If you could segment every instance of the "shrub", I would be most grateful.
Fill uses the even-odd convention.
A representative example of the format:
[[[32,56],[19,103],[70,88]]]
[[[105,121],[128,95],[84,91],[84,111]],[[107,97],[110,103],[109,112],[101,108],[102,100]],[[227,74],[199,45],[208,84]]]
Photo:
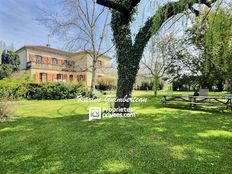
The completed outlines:
[[[101,91],[97,90],[94,90],[92,94],[90,91],[87,93],[87,97],[94,98],[98,98],[102,96],[102,95]]]
[[[31,99],[36,99],[41,100],[45,99],[49,100],[70,99],[75,98],[79,95],[86,95],[87,91],[87,88],[82,84],[77,84],[57,83],[37,83],[24,80],[19,80],[5,79],[0,81],[0,98],[7,98],[20,99],[24,98]]]
[[[6,80],[1,80],[0,83],[0,98],[11,98],[15,99],[24,98],[26,97],[27,89],[27,88],[23,82],[18,82]]]
[[[146,82],[142,82],[141,86],[139,86],[139,90],[152,90],[153,86],[153,84],[151,83]]]
[[[0,79],[4,79],[5,78],[10,77],[13,72],[13,66],[9,64],[0,64]]]
[[[109,90],[116,89],[117,82],[117,78],[110,76],[104,76],[104,78],[100,78],[97,80],[97,84],[98,84],[96,87],[96,89],[103,91],[104,90]]]
[[[45,83],[41,84],[29,84],[28,87],[28,91],[27,98],[30,99],[45,100],[43,99],[50,100],[71,99],[75,98],[80,95],[86,95],[87,89],[84,85],[80,84],[75,84],[57,83]]]
[[[112,90],[116,89],[116,87],[114,86],[109,85],[99,84],[100,85],[96,86],[96,89],[101,91]]]
[[[10,100],[6,98],[0,98],[0,121],[3,121],[10,118],[14,115],[14,109],[13,105],[14,105],[11,100]]]

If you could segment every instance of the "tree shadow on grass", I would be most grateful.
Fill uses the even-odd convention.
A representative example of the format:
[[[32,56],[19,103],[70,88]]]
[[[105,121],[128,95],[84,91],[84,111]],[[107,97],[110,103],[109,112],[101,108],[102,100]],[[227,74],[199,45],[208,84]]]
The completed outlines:
[[[161,107],[168,108],[179,109],[183,110],[196,111],[201,111],[211,113],[220,113],[227,114],[231,115],[232,114],[231,109],[227,108],[223,105],[219,106],[199,106],[191,107],[190,105],[186,104],[175,104],[171,103],[173,104],[166,104],[160,105]]]
[[[11,122],[5,122],[0,124],[1,149],[0,154],[0,167],[3,173],[110,173],[229,173],[232,169],[230,163],[232,159],[232,151],[231,147],[232,143],[232,120],[230,115],[226,114],[222,116],[218,113],[203,113],[175,110],[175,112],[148,114],[141,114],[134,118],[115,118],[92,121],[88,121],[88,114],[76,115],[64,115],[54,118],[29,116],[31,117],[23,117]]]
[[[232,113],[231,109],[226,107],[227,106],[222,104],[220,105],[210,106],[198,105],[194,107],[191,107],[190,104],[186,103],[187,104],[181,103],[171,103],[163,104],[161,100],[162,100],[162,96],[155,97],[150,95],[144,95],[139,97],[144,98],[146,98],[148,102],[142,103],[132,103],[132,107],[138,107],[141,109],[153,108],[154,109],[159,108],[157,109],[163,108],[167,108],[184,110],[193,111],[199,111],[213,113],[219,113],[228,114],[232,114]]]

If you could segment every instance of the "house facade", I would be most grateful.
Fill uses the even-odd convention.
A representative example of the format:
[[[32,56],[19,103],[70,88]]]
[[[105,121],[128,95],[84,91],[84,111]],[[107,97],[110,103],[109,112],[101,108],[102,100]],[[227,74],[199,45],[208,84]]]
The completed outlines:
[[[82,82],[86,84],[87,86],[91,86],[92,74],[92,60],[91,53],[86,51],[74,52],[68,52],[52,48],[48,46],[25,46],[16,51],[20,58],[20,71],[26,71],[38,82],[68,82],[73,83]],[[97,86],[105,78],[116,73],[112,73],[111,62],[111,58],[103,54],[98,60],[97,65],[96,76],[96,80]]]

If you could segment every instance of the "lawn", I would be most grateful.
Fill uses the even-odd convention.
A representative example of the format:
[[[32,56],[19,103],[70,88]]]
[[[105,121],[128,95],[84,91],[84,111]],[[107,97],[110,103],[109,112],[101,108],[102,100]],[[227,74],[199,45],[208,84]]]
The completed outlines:
[[[148,103],[138,104],[132,104],[136,111],[136,118],[113,118],[100,120],[88,121],[88,106],[104,106],[104,103],[82,103],[77,100],[45,101],[22,101],[18,102],[17,107],[16,118],[10,121],[0,123],[0,173],[10,173],[14,174],[19,173],[74,173],[79,174],[86,173],[123,173],[127,174],[131,173],[142,174],[177,174],[181,173],[186,174],[229,174],[232,170],[232,114],[214,111],[194,110],[170,107],[163,107],[160,102],[160,98],[153,98],[151,92],[136,93],[134,94],[148,98]]]

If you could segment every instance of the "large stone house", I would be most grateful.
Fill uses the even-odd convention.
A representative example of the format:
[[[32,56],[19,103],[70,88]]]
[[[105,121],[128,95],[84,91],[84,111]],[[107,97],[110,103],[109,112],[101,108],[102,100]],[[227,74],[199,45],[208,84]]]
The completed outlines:
[[[15,52],[19,55],[21,64],[20,65],[20,70],[29,72],[30,75],[38,82],[55,82],[59,81],[68,82],[78,82],[83,81],[87,86],[91,86],[92,73],[91,69],[92,63],[91,53],[87,51],[74,52],[69,52],[56,49],[52,48],[48,46],[24,46]],[[97,63],[96,81],[98,85],[105,78],[114,75],[111,66],[111,58],[103,54],[99,59]]]

